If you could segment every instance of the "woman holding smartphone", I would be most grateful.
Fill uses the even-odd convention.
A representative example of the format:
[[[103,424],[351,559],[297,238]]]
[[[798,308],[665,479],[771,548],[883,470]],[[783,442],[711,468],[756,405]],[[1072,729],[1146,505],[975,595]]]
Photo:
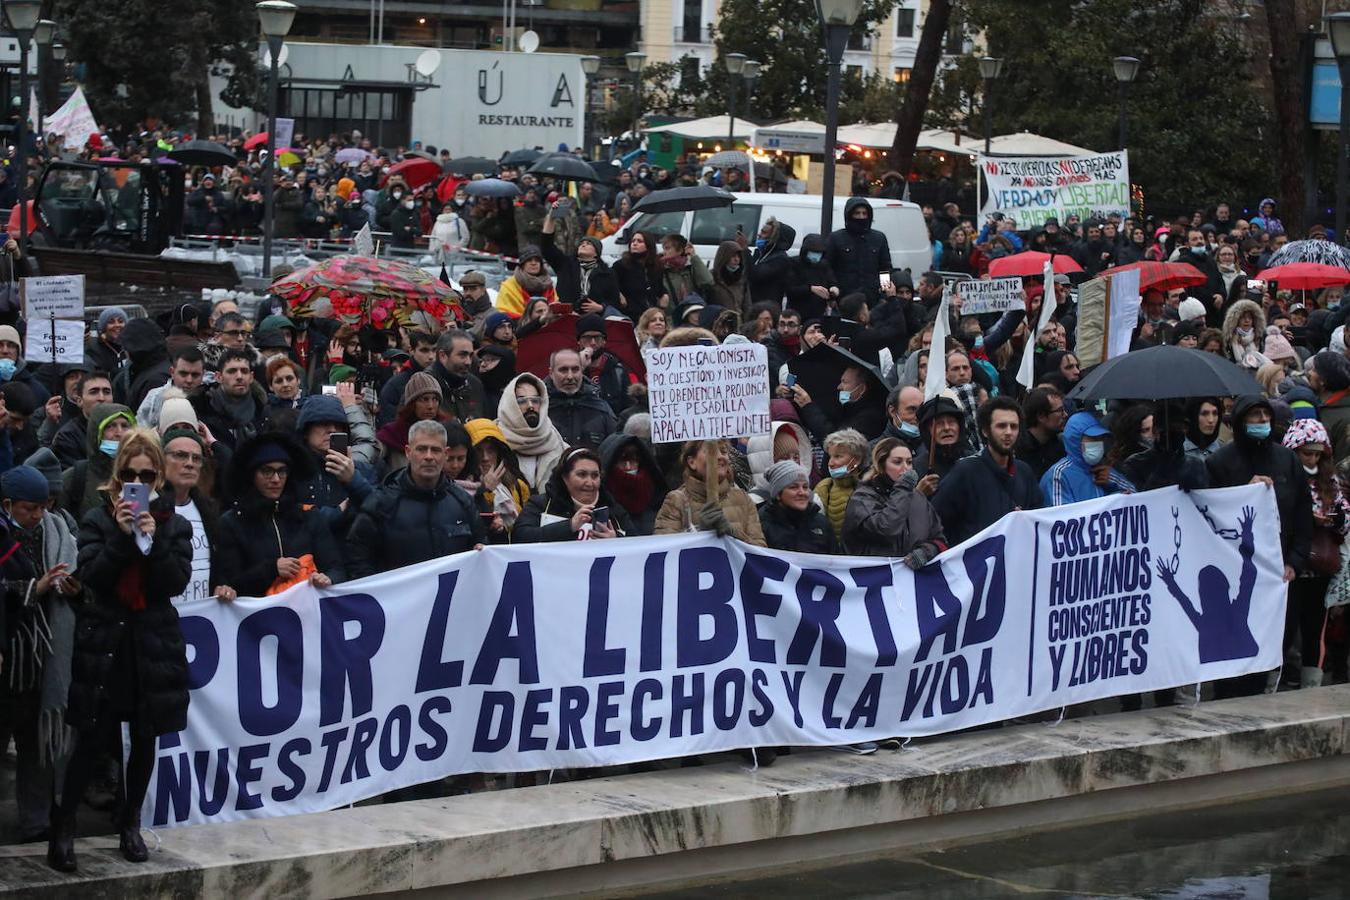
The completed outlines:
[[[620,537],[632,533],[632,526],[623,508],[614,503],[601,484],[601,460],[597,453],[587,448],[575,448],[564,452],[562,459],[547,483],[545,491],[530,498],[516,523],[512,536],[513,543],[546,542]]]
[[[185,645],[172,599],[184,592],[192,572],[191,526],[175,512],[170,493],[157,493],[164,488],[165,458],[155,432],[137,428],[124,438],[114,459],[113,477],[101,487],[104,502],[84,516],[78,535],[78,570],[87,589],[87,602],[78,606],[67,723],[76,735],[59,803],[53,809],[47,862],[58,871],[71,872],[78,868],[73,846],[76,811],[106,746],[121,744],[121,723],[129,723],[130,746],[122,778],[124,801],[117,818],[121,854],[130,862],[143,862],[149,857],[140,833],[140,812],[153,767],[156,736],[184,730],[189,699]]]

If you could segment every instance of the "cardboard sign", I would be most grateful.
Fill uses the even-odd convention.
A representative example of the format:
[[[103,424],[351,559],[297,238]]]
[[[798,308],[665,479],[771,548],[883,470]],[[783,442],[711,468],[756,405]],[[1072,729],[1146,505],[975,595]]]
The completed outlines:
[[[1023,306],[1022,280],[1019,276],[986,280],[969,280],[958,282],[954,288],[961,298],[961,315],[980,315],[990,313],[1003,313]]]
[[[84,343],[85,331],[83,321],[48,318],[44,320],[30,321],[24,348],[26,359],[31,362],[66,363],[82,363],[84,359]]]
[[[275,146],[279,154],[282,149],[290,148],[294,138],[295,119],[291,118],[276,118],[276,125]]]
[[[81,274],[38,277],[26,277],[21,280],[21,291],[24,303],[24,316],[31,326],[39,320],[54,317],[61,319],[83,319],[85,302],[85,276]]]
[[[653,443],[663,443],[747,437],[768,434],[770,427],[767,350],[762,344],[737,344],[726,346],[688,346],[651,350],[646,356]]]

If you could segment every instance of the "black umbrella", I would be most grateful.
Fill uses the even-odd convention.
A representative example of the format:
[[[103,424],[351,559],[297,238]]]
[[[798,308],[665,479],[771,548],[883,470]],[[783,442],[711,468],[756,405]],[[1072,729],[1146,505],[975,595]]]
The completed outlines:
[[[514,198],[521,193],[519,188],[515,183],[495,178],[489,178],[469,182],[465,186],[466,193],[470,196],[477,197]]]
[[[218,166],[235,165],[239,161],[236,155],[226,147],[218,143],[205,140],[192,140],[184,143],[167,152],[167,156],[177,162],[189,165]]]
[[[486,175],[493,175],[498,169],[498,162],[482,157],[464,157],[457,159],[452,159],[443,167],[445,171],[459,175],[470,176],[479,174]]]
[[[1272,254],[1266,266],[1268,268],[1299,262],[1309,262],[1335,266],[1350,270],[1350,250],[1331,241],[1311,239],[1290,242]]]
[[[856,367],[864,371],[868,384],[868,392],[884,399],[888,390],[876,366],[845,349],[827,342],[822,342],[789,360],[787,364],[788,371],[797,377],[797,382],[822,409],[828,419],[833,420],[839,415],[838,386],[842,375],[847,368]]]
[[[730,206],[737,199],[734,194],[716,187],[701,185],[692,187],[679,187],[653,192],[643,197],[633,208],[633,212],[654,213],[675,212],[716,208]]]
[[[599,180],[599,176],[593,167],[588,163],[568,154],[554,154],[539,158],[528,170],[529,174],[544,175],[559,179],[594,182]]]
[[[501,159],[501,164],[515,166],[528,165],[533,163],[544,155],[543,151],[530,148],[525,148],[508,152]]]
[[[1069,394],[1070,399],[1089,401],[1108,399],[1157,400],[1212,396],[1237,396],[1261,394],[1262,390],[1251,375],[1224,357],[1195,349],[1163,345],[1127,353],[1096,366]]]
[[[434,155],[425,151],[419,150],[404,151],[403,159],[417,158],[440,164],[440,160]]]

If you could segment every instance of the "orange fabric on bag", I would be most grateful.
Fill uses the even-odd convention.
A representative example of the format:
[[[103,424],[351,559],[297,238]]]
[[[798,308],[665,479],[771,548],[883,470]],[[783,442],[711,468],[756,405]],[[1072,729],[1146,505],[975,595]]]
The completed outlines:
[[[317,573],[317,569],[312,554],[305,554],[298,558],[300,565],[299,571],[292,579],[283,579],[278,577],[267,591],[268,596],[278,594],[297,584],[307,581],[313,575]]]

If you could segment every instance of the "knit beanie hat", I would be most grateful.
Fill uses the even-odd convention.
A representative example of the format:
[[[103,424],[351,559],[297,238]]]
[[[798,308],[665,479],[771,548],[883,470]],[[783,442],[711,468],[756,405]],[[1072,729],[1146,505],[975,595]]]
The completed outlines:
[[[507,313],[498,311],[492,313],[487,316],[484,322],[483,333],[485,337],[491,336],[502,324],[509,324],[513,321]]]
[[[22,501],[44,503],[49,499],[49,483],[46,477],[36,469],[27,465],[20,465],[7,470],[0,478],[0,492],[4,498],[14,501]]]
[[[1206,311],[1203,302],[1193,297],[1187,297],[1178,305],[1178,313],[1179,319],[1183,322],[1189,321],[1193,319],[1203,319],[1206,315]]]
[[[770,466],[764,473],[771,499],[778,499],[783,490],[798,482],[804,482],[808,480],[808,475],[805,469],[796,462],[788,460],[784,460]]]
[[[1263,353],[1271,362],[1278,362],[1291,359],[1297,361],[1298,357],[1288,340],[1282,334],[1278,326],[1268,326]]]
[[[195,441],[204,450],[206,449],[200,434],[194,429],[180,426],[170,427],[170,428],[161,435],[161,445],[166,447],[172,441],[179,438],[189,438]]]
[[[599,260],[602,253],[602,243],[597,237],[587,235],[580,238],[579,243],[588,243],[593,246],[595,253],[595,259]]]
[[[128,317],[124,309],[118,306],[114,306],[103,309],[100,313],[97,320],[97,330],[101,334],[113,319],[119,318],[126,322]]]
[[[359,374],[357,370],[353,367],[348,365],[339,363],[332,366],[329,371],[328,376],[328,384],[334,386],[346,380]]]
[[[7,325],[0,325],[0,343],[6,342],[13,343],[20,348],[20,355],[22,355],[22,341],[17,330],[13,326]]]
[[[401,397],[400,407],[405,407],[422,395],[430,393],[435,394],[438,399],[443,399],[443,390],[439,381],[433,376],[426,372],[416,372],[410,377]]]

